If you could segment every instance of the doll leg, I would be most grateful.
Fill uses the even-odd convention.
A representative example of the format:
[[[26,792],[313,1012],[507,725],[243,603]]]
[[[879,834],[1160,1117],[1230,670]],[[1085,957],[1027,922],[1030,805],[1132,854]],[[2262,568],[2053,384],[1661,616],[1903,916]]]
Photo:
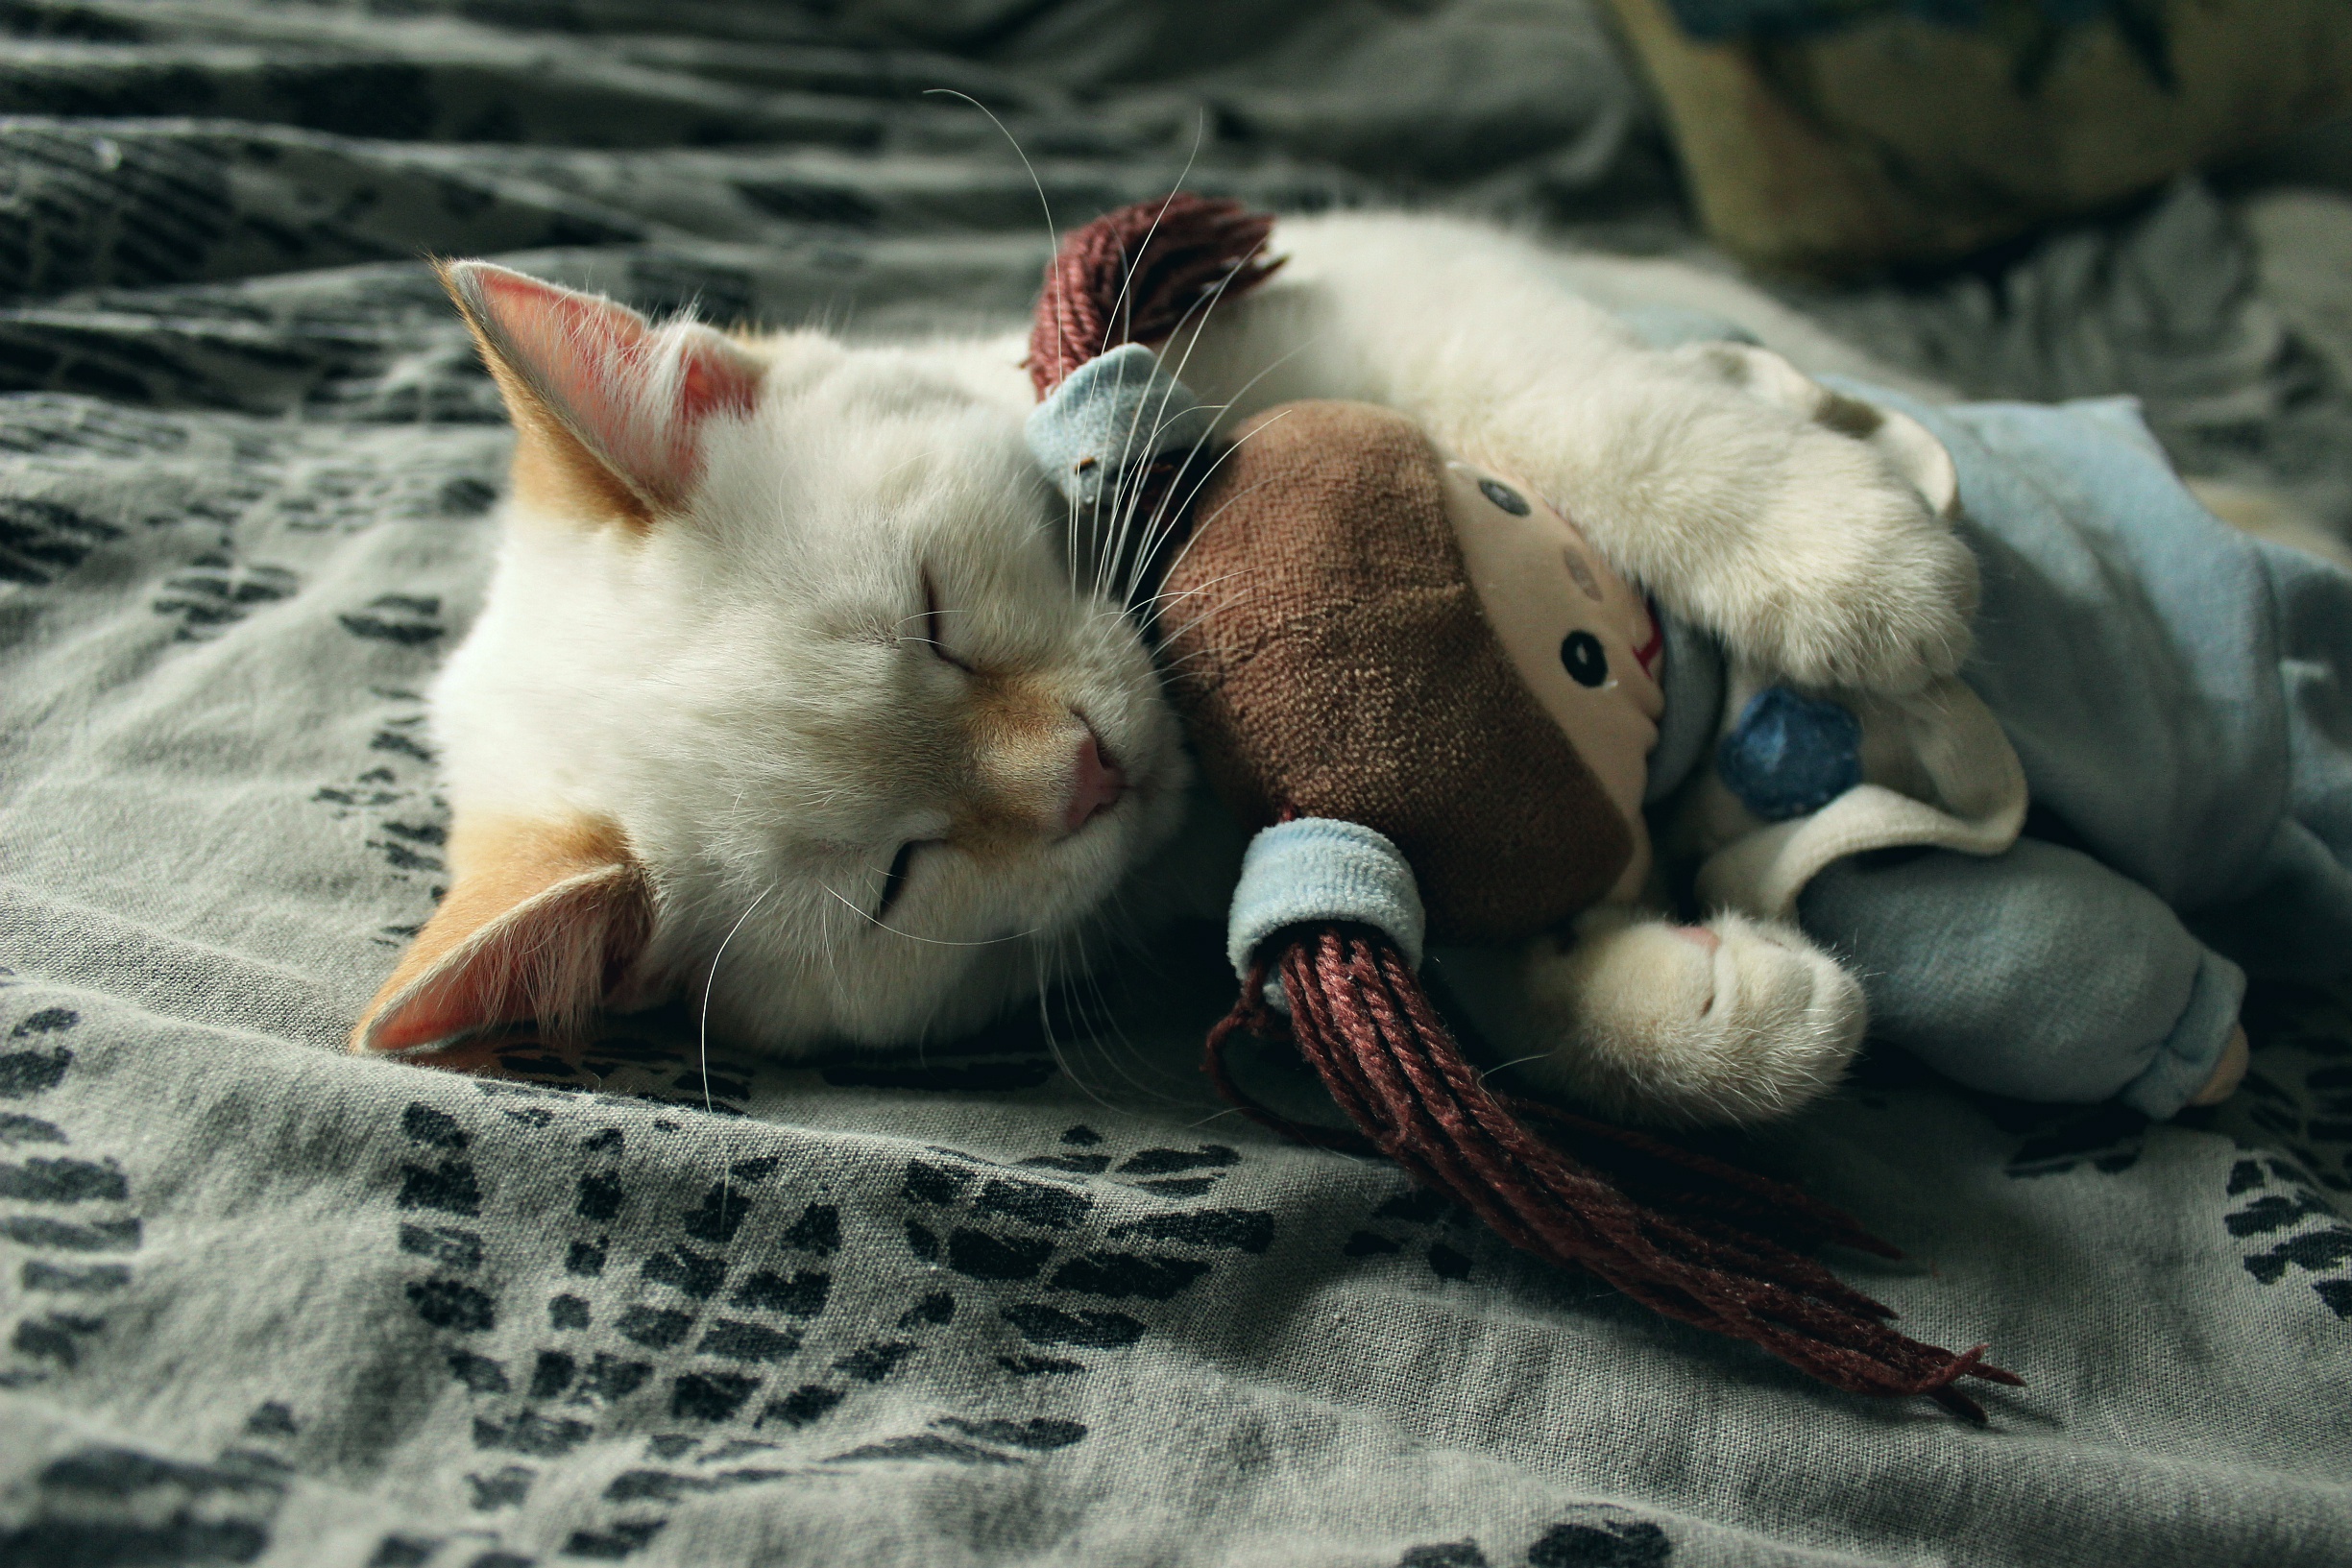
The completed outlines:
[[[2024,838],[2000,856],[1976,857],[1933,850],[1889,863],[1840,862],[1820,875],[1800,898],[1803,929],[1842,954],[1860,978],[1871,1007],[1873,1035],[1897,1043],[1961,1084],[2025,1099],[2090,1102],[2115,1097],[2154,1118],[2169,1118],[2226,1077],[2245,979],[2237,966],[2203,947],[2157,897],[2083,854]]]

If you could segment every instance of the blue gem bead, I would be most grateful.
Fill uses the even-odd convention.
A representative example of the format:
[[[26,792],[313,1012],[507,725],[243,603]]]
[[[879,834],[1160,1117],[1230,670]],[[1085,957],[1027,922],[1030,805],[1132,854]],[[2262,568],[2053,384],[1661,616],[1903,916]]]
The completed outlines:
[[[1815,811],[1862,782],[1860,723],[1849,709],[1833,701],[1806,697],[1786,688],[1774,686],[1759,692],[1748,701],[1734,728],[1718,743],[1715,760],[1718,776],[1754,815],[1767,821],[1782,821]]]

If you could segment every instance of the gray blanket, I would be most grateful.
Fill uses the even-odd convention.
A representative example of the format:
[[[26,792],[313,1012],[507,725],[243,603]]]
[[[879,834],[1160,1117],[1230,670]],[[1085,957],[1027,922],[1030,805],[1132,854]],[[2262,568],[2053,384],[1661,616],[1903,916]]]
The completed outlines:
[[[689,1006],[619,1022],[581,1056],[505,1037],[461,1053],[480,1076],[338,1054],[341,1033],[439,890],[444,829],[418,692],[478,604],[508,434],[421,253],[482,253],[657,307],[892,333],[1021,313],[1048,243],[1031,179],[975,99],[1026,147],[1057,222],[1189,181],[1273,205],[1440,195],[1617,245],[1689,250],[1641,102],[1583,9],[1498,0],[1329,3],[474,0],[359,7],[197,0],[11,0],[0,17],[0,1564],[1361,1564],[1366,1568],[1758,1563],[2325,1564],[2352,1558],[2352,1017],[2316,993],[2259,997],[2255,1072],[2232,1104],[2156,1126],[2116,1107],[2035,1107],[1968,1097],[1880,1052],[1834,1101],[1744,1148],[1900,1243],[1912,1262],[1835,1261],[1926,1339],[1993,1346],[2028,1387],[1989,1396],[1990,1428],[1826,1390],[1751,1350],[1661,1322],[1582,1276],[1536,1265],[1381,1164],[1286,1145],[1222,1109],[1196,1071],[1200,1037],[1230,995],[1208,931],[982,1038],[916,1055],[759,1064],[701,1041]],[[2166,202],[1960,282],[1800,302],[1902,361],[1986,395],[2142,391],[2177,455],[2288,487],[2341,521],[2347,405],[2328,354],[2297,346],[2217,199],[2190,185]]]

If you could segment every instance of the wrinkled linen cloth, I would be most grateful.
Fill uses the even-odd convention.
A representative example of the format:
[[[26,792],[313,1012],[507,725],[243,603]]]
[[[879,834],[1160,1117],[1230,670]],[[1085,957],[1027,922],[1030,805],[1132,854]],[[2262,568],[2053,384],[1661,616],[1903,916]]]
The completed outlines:
[[[1579,8],[1502,4],[1189,7],[475,0],[388,8],[24,0],[0,17],[0,1563],[526,1568],[529,1564],[1404,1564],[2337,1563],[2352,1539],[2352,1017],[2318,993],[2257,989],[2254,1073],[2230,1105],[2156,1125],[2121,1107],[2041,1108],[1970,1095],[1881,1055],[1828,1104],[1743,1146],[1904,1247],[1912,1261],[1834,1260],[1923,1339],[1993,1347],[2028,1387],[1989,1394],[1990,1427],[1841,1394],[1518,1255],[1383,1164],[1286,1145],[1222,1109],[1195,1065],[1232,982],[1206,929],[980,1039],[913,1054],[752,1063],[699,1036],[690,1005],[618,1021],[582,1054],[503,1037],[453,1056],[484,1076],[340,1054],[343,1030],[433,903],[445,827],[417,695],[479,602],[509,436],[421,253],[483,253],[645,305],[885,333],[1019,317],[1047,246],[1029,174],[958,90],[988,103],[1029,151],[1058,222],[1191,181],[1273,205],[1442,189],[1588,237],[1685,245],[1636,96]],[[2172,219],[2194,188],[2150,216],[2055,243],[2136,256],[2131,298],[2183,301],[2163,336],[2092,310],[2049,341],[2066,392],[2142,392],[2167,442],[2212,441],[2237,409],[2234,458],[2327,498],[2341,395],[2304,356],[2240,351],[2269,326],[2229,228]],[[1945,374],[1973,289],[1819,304]],[[2039,395],[1984,356],[1969,390]],[[2139,375],[2083,387],[2085,364]]]

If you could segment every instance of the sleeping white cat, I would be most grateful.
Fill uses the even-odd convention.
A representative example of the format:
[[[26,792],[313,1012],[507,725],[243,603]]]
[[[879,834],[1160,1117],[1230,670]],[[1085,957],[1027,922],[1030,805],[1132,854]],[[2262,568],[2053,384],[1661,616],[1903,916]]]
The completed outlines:
[[[452,807],[451,890],[353,1031],[354,1049],[400,1049],[492,1023],[535,1018],[553,1032],[688,988],[723,1038],[786,1054],[836,1038],[892,1045],[968,1029],[1103,950],[1113,896],[1177,831],[1190,770],[1128,606],[1067,565],[1057,507],[1021,439],[1032,398],[1018,339],[854,349],[814,330],[736,339],[686,321],[654,327],[627,309],[475,262],[446,275],[506,397],[519,435],[497,572],[481,617],[434,688],[433,719]],[[1175,345],[1184,379],[1232,419],[1297,397],[1347,397],[1399,407],[1443,444],[1534,484],[1665,608],[1797,679],[1893,692],[1954,670],[1968,650],[1976,566],[1913,488],[1867,446],[1745,384],[1734,356],[1644,350],[1612,315],[1570,291],[1562,260],[1502,232],[1433,219],[1353,215],[1284,222],[1273,235],[1284,272]],[[1647,919],[1583,952],[1574,987],[1541,987],[1562,1033],[1675,1054],[1689,1098],[1652,1114],[1738,1121],[1791,1108],[1833,1082],[1864,1025],[1855,982],[1793,929],[1724,918],[1699,942]],[[1695,276],[1583,266],[1581,281],[1601,291],[1707,289]]]

